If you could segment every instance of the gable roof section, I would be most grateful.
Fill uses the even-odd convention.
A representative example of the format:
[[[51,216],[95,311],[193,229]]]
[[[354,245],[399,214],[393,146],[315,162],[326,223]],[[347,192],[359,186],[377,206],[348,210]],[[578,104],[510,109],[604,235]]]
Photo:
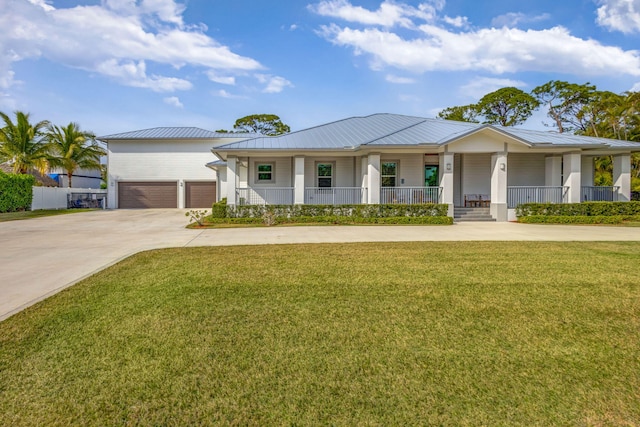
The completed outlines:
[[[427,145],[444,146],[478,132],[493,131],[532,147],[615,148],[640,150],[640,144],[633,142],[541,131],[537,131],[483,124],[424,118],[391,114],[375,114],[370,116],[350,118],[275,137],[259,137],[217,146],[215,151],[268,150],[329,150],[356,149],[366,146],[382,146],[391,147]]]
[[[147,140],[170,139],[203,139],[226,138],[253,138],[257,135],[253,134],[223,133],[213,132],[203,129],[195,127],[159,127],[134,131],[98,137],[97,139],[105,141],[116,140]]]

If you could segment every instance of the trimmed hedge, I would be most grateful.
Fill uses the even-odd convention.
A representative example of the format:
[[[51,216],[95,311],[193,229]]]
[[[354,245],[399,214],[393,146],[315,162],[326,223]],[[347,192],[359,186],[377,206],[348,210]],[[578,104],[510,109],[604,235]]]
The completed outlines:
[[[553,216],[558,217],[573,216],[586,217],[629,216],[633,216],[640,215],[640,202],[634,201],[629,202],[589,202],[569,204],[557,204],[545,203],[547,204],[533,203],[518,205],[516,209],[516,214],[519,220],[527,217],[536,216]]]
[[[226,206],[226,217],[245,218],[260,218],[267,214],[272,215],[279,219],[286,218],[313,217],[337,217],[360,218],[435,217],[447,216],[448,206],[441,204],[424,204],[416,205],[394,204],[380,204],[376,205],[272,205]]]
[[[328,224],[345,225],[368,224],[403,224],[424,225],[428,224],[435,225],[449,225],[453,224],[453,218],[446,216],[434,216],[412,217],[408,216],[396,217],[357,217],[335,216],[317,216],[313,217],[307,216],[301,216],[297,217],[276,217],[273,224]],[[264,220],[260,217],[236,217],[234,218],[207,218],[206,224],[264,224]]]
[[[22,211],[29,210],[31,206],[33,197],[33,190],[32,188],[35,184],[35,179],[32,175],[9,174],[0,171],[0,213],[9,212]]]
[[[581,215],[567,216],[541,215],[533,215],[519,218],[519,222],[533,224],[620,224],[626,222],[640,222],[640,215],[630,216],[620,215],[602,216],[604,215],[590,216]]]

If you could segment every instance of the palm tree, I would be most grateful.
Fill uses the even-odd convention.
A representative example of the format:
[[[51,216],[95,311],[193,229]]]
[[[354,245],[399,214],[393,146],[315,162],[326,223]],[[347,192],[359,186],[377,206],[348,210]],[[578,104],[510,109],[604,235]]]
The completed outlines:
[[[4,123],[4,127],[0,128],[0,162],[7,162],[12,165],[14,173],[26,174],[32,171],[37,170],[44,174],[48,166],[48,148],[44,141],[45,129],[50,123],[45,120],[32,125],[29,121],[29,114],[19,111],[15,111],[16,123],[14,123],[8,115],[0,112],[0,117]]]
[[[70,122],[66,127],[50,126],[47,136],[49,143],[50,156],[49,161],[50,165],[54,167],[59,167],[65,170],[68,178],[68,186],[72,187],[72,175],[78,169],[97,170],[101,170],[100,157],[106,155],[106,151],[96,143],[94,133],[87,131],[82,131],[77,123]]]

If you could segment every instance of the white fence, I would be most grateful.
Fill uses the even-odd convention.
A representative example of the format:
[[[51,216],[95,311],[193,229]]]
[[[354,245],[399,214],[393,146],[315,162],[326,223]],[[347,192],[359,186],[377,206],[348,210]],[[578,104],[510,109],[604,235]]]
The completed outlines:
[[[87,188],[68,188],[46,187],[33,187],[33,196],[31,210],[54,209],[83,208],[104,208],[106,205],[107,190]]]

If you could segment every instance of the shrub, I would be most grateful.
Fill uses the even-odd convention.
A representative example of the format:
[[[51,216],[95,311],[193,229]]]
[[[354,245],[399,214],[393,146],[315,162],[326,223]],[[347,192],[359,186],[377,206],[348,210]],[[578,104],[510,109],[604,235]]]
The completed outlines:
[[[212,210],[211,217],[216,218],[223,218],[227,217],[227,200],[228,199],[224,198],[217,202],[212,205]]]
[[[300,216],[298,217],[274,217],[273,222],[279,224],[328,224],[345,225],[368,224],[402,224],[425,225],[429,224],[434,225],[449,225],[453,224],[453,218],[446,216],[434,216],[412,217],[405,216],[399,217],[358,217],[336,216]],[[266,223],[263,217],[233,217],[229,218],[209,218],[205,221],[210,224],[257,224],[274,225]]]
[[[264,218],[266,212],[274,216],[279,220],[283,218],[314,217],[334,217],[367,218],[406,217],[426,217],[447,216],[448,206],[441,204],[404,205],[398,204],[378,204],[376,205],[262,205],[238,206],[226,206],[226,217],[245,218]]]
[[[33,192],[32,188],[35,184],[35,178],[30,175],[24,175],[6,174],[0,170],[0,212],[10,212],[29,210],[32,204]]]
[[[533,224],[619,224],[630,221],[640,221],[640,215],[632,216],[620,215],[616,215],[602,216],[604,215],[590,216],[579,215],[569,216],[541,215],[533,215],[519,218],[519,222]]]
[[[589,202],[569,204],[533,203],[519,205],[516,209],[516,215],[520,218],[534,216],[579,216],[583,217],[602,216],[631,216],[640,215],[640,202],[634,201],[629,202]]]

